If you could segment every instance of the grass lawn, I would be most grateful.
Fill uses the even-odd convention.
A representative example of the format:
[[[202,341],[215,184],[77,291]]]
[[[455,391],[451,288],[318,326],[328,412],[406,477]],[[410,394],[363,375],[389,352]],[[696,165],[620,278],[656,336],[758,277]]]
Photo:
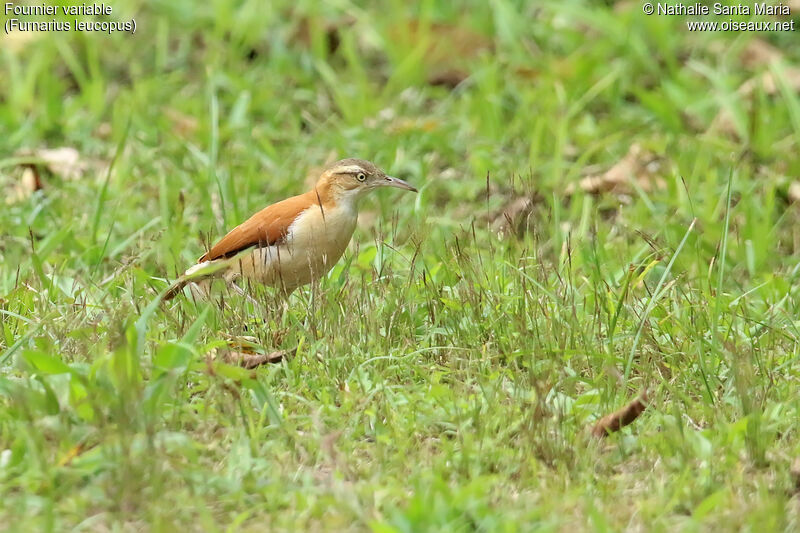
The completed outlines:
[[[685,16],[645,16],[638,2],[422,1],[350,2],[172,1],[113,0],[111,20],[136,21],[136,33],[20,32],[0,36],[0,502],[0,528],[24,531],[455,531],[780,530],[800,528],[800,395],[800,183],[800,55],[797,32],[687,32]],[[383,189],[366,200],[350,248],[325,280],[294,293],[284,307],[269,289],[248,287],[254,302],[219,283],[210,302],[183,297],[161,304],[158,295],[215,240],[263,206],[306,190],[325,162],[349,156],[367,159],[421,188],[418,195]],[[247,334],[265,351],[298,348],[294,358],[249,370],[221,361],[229,337]],[[646,392],[649,406],[634,423],[602,440],[589,434],[596,421]]]

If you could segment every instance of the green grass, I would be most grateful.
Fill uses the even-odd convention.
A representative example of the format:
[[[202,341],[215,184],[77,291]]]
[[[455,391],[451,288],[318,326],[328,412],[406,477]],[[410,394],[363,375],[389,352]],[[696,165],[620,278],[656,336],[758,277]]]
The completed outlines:
[[[0,184],[9,200],[0,207],[0,524],[18,530],[371,530],[375,532],[581,530],[781,530],[799,527],[797,483],[789,468],[799,453],[800,210],[787,199],[788,186],[800,173],[800,96],[791,74],[800,61],[795,34],[687,33],[683,17],[644,17],[635,1],[626,10],[599,3],[475,1],[466,9],[443,1],[387,2],[378,8],[343,2],[142,2],[114,2],[115,19],[137,18],[137,34],[43,34],[16,47],[0,39]],[[254,290],[256,305],[220,285],[212,302],[178,299],[160,306],[156,296],[217,237],[264,205],[304,190],[307,176],[330,157],[364,157],[421,188],[419,196],[384,190],[366,201],[352,246],[326,279],[293,295],[284,313],[267,290]],[[624,157],[633,143],[658,160],[661,187],[629,182],[627,194],[566,192],[588,174],[602,173]],[[42,169],[43,190],[15,202],[9,195],[23,172],[24,150],[61,146],[77,148],[87,168],[76,181]],[[294,359],[252,371],[226,365],[210,356],[231,335],[254,334],[266,350],[300,347]],[[587,435],[593,422],[646,390],[651,405],[635,423],[601,443]],[[534,201],[515,231],[497,232],[505,206],[522,196]],[[745,62],[741,53],[760,38],[784,53],[776,64]],[[425,82],[448,68],[470,74],[456,89]],[[741,83],[771,71],[778,88],[737,93]],[[338,48],[330,51],[325,28],[337,27]],[[730,116],[729,128],[710,127],[721,110]]]

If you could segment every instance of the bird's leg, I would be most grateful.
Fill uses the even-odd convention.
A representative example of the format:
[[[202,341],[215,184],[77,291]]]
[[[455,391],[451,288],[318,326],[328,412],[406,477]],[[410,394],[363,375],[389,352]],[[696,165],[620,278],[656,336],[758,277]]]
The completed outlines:
[[[234,282],[229,282],[229,286],[236,292],[247,299],[249,302],[255,306],[258,306],[258,302],[240,286]]]
[[[212,279],[205,279],[188,283],[188,286],[193,297],[197,300],[210,301],[211,299],[211,291],[210,293]]]
[[[288,313],[289,309],[289,298],[296,288],[287,289],[283,288],[281,292],[281,301],[278,306],[278,314],[276,318],[278,320],[282,319],[284,314]]]

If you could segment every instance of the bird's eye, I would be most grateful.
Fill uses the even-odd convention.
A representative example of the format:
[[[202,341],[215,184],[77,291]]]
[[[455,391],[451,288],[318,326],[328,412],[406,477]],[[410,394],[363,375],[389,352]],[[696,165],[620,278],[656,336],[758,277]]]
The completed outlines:
[[[363,173],[359,173],[356,175],[356,179],[361,182],[364,182],[366,178],[366,175]]]

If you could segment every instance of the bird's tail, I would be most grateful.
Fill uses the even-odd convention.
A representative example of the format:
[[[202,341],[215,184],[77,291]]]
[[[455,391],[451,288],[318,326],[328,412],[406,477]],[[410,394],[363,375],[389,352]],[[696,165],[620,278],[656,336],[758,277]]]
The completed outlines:
[[[163,301],[168,301],[172,299],[179,293],[183,290],[183,289],[190,281],[183,278],[180,278],[173,283],[163,297]]]
[[[162,300],[167,301],[172,299],[184,289],[188,285],[192,283],[198,283],[208,279],[216,277],[220,275],[224,269],[226,269],[233,259],[226,259],[202,262],[195,265],[190,268],[172,284],[165,294]]]

